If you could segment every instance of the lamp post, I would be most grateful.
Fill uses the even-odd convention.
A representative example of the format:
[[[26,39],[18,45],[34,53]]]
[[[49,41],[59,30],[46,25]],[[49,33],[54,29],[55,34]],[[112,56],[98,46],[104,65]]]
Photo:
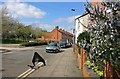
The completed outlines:
[[[74,33],[73,40],[74,45],[75,43],[75,12],[74,14],[75,10],[73,7],[71,10],[73,12],[74,20],[74,24],[73,35]]]

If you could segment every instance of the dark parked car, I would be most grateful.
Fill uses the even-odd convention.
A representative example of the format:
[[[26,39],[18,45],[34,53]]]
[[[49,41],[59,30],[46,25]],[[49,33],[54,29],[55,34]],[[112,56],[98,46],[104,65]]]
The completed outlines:
[[[69,47],[73,45],[67,41],[69,40],[65,39],[63,39],[59,41],[59,44],[61,48]]]
[[[46,52],[59,52],[60,51],[60,47],[58,43],[53,43],[53,42],[49,44],[46,48]]]

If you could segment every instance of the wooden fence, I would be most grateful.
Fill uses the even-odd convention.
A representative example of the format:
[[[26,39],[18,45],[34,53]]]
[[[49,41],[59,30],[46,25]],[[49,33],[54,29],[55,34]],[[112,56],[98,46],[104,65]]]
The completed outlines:
[[[81,69],[84,77],[87,79],[91,79],[90,78],[89,74],[85,66],[84,65],[85,62],[87,58],[87,54],[86,54],[84,49],[82,48],[78,48],[78,46],[76,44],[74,47],[76,58],[77,63],[78,62],[79,69]]]
[[[86,62],[87,58],[87,54],[83,48],[79,48],[76,44],[73,48],[74,48],[74,51],[76,56],[76,60],[78,63],[79,69],[81,69],[84,77],[86,78],[84,79],[91,79],[88,71],[87,70],[86,66],[83,64]],[[120,69],[116,69],[114,70],[111,65],[109,61],[105,60],[104,63],[104,79],[120,79]]]

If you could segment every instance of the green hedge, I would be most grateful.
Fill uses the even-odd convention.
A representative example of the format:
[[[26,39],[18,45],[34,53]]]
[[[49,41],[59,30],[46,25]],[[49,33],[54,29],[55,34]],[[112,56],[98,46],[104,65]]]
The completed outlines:
[[[43,45],[47,45],[47,42],[46,41],[43,41],[39,42],[29,42],[21,44],[21,46],[27,46],[25,47],[32,46],[36,46]]]
[[[4,38],[0,39],[0,41],[4,44],[18,44],[24,42],[23,40],[14,38]]]

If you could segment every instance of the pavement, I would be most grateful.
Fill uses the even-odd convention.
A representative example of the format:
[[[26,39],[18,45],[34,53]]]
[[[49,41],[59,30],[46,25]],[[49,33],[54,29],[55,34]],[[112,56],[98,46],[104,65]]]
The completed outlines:
[[[4,53],[9,52],[12,50],[18,49],[19,51],[20,45],[18,44],[0,44],[0,53]]]
[[[16,47],[14,48],[19,47],[20,47],[20,44],[1,44],[0,46],[5,47]]]
[[[1,44],[0,47],[0,53],[4,53],[9,52],[12,50],[26,50],[36,48],[34,47],[27,47],[21,46],[18,44]]]
[[[0,53],[5,53],[9,52],[13,50],[26,50],[34,48],[32,47],[26,47],[22,48],[18,47],[4,47],[0,46]]]
[[[1,44],[0,47],[0,49],[13,50],[20,50],[25,49],[29,49],[37,47],[40,47],[38,46],[28,47],[20,46],[20,44]],[[45,46],[47,45],[43,45],[41,46]]]
[[[31,49],[35,47],[26,47],[22,48],[16,47],[0,47],[1,50],[20,50]]]
[[[57,53],[56,56],[55,55],[52,59],[52,61],[47,60],[47,65],[42,67],[41,67],[33,73],[27,77],[62,77],[67,78],[65,77],[69,78],[67,77],[72,78],[77,78],[81,79],[83,78],[82,71],[78,68],[76,60],[75,55],[73,52],[73,49],[72,48],[68,48],[64,50],[64,52]]]

